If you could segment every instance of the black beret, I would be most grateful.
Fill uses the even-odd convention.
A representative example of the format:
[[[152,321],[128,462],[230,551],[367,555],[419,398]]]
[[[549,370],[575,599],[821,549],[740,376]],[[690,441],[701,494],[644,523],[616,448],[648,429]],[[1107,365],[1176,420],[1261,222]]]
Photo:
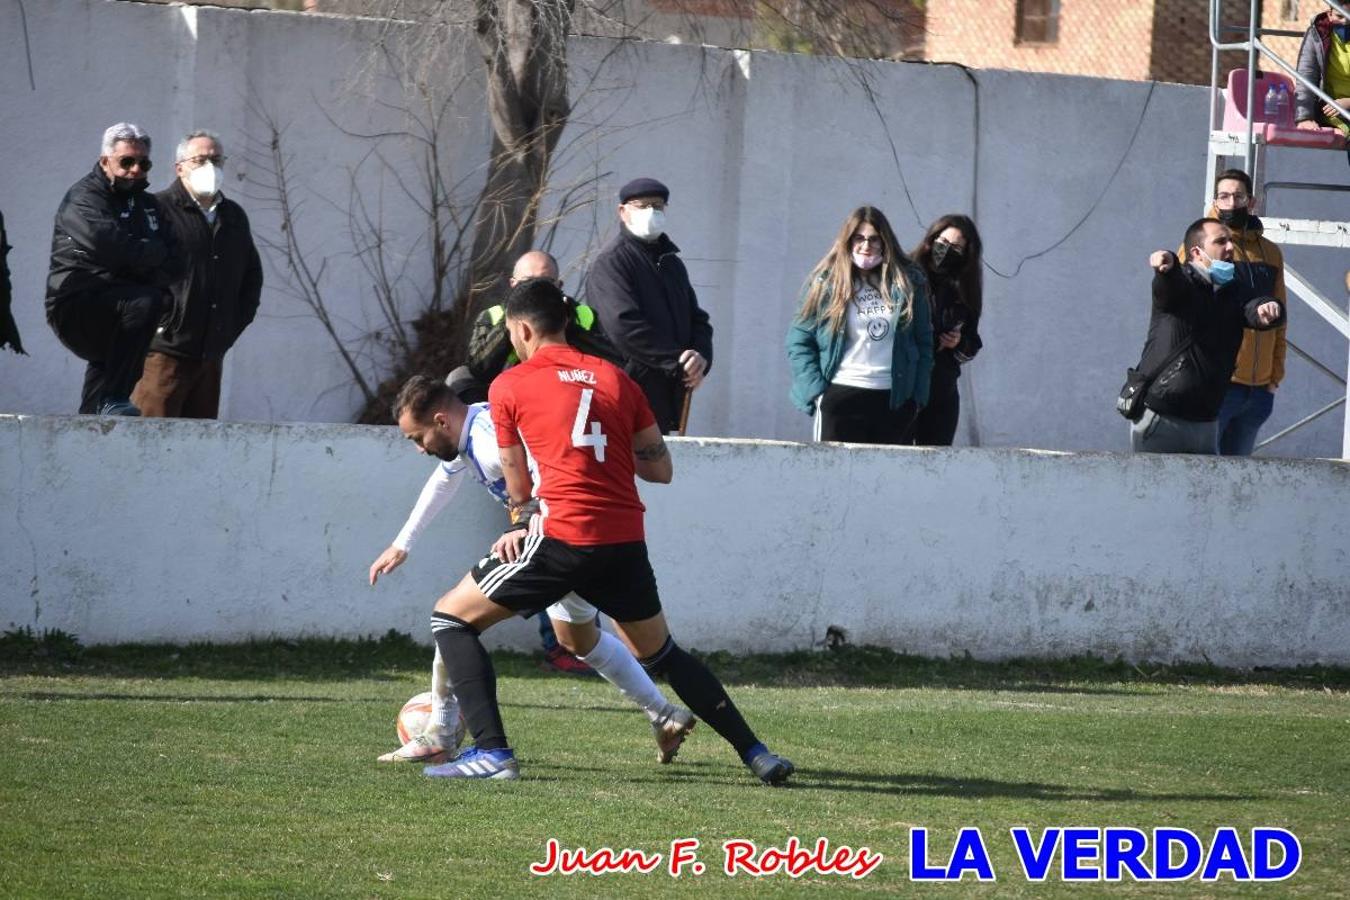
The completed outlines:
[[[658,196],[664,201],[668,201],[670,192],[666,186],[656,179],[643,177],[632,180],[622,187],[619,194],[621,204],[637,197]]]

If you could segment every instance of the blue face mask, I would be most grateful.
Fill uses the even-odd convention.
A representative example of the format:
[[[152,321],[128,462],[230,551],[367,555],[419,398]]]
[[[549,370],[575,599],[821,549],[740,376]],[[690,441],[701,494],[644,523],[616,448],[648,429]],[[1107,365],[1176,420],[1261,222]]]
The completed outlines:
[[[1334,34],[1344,43],[1350,43],[1350,22],[1338,25],[1332,26],[1331,31]]]
[[[1205,255],[1209,262],[1208,272],[1212,283],[1216,286],[1222,286],[1232,281],[1235,276],[1235,264],[1222,260],[1214,260]]]

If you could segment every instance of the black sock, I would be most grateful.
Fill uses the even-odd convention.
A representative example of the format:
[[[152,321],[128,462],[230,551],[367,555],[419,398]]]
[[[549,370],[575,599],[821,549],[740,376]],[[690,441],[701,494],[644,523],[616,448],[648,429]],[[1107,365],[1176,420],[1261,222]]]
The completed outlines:
[[[688,707],[734,747],[737,753],[743,757],[746,751],[757,743],[757,739],[718,679],[704,664],[680,648],[668,637],[661,651],[640,661],[651,676],[665,674],[673,690]]]
[[[479,639],[479,632],[458,618],[438,612],[431,616],[432,632],[448,674],[451,685],[476,746],[484,751],[509,747],[497,702],[495,673],[489,656]]]

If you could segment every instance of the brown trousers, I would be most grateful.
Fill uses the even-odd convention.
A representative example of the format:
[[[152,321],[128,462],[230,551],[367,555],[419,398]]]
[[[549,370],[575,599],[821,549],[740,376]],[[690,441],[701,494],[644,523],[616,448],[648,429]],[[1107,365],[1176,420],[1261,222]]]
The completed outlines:
[[[146,355],[143,373],[130,398],[145,417],[173,417],[207,419],[217,417],[222,373],[222,360],[195,360],[176,357],[158,352],[151,352]]]

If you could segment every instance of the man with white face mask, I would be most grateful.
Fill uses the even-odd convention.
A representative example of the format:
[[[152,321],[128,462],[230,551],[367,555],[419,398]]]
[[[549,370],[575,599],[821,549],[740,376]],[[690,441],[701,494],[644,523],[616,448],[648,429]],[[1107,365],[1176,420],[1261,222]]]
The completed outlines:
[[[224,356],[256,315],[263,279],[261,264],[243,208],[222,194],[226,159],[220,139],[208,131],[193,131],[178,144],[175,167],[177,178],[171,187],[156,195],[165,218],[170,221],[186,266],[185,276],[172,287],[174,303],[163,319],[146,358],[143,374],[132,396],[144,416],[214,418],[217,414]]]
[[[670,191],[663,183],[651,178],[639,178],[625,184],[619,194],[620,231],[595,259],[585,281],[584,301],[597,312],[604,332],[624,358],[624,370],[643,389],[663,434],[679,431],[685,395],[700,385],[712,362],[712,329],[707,313],[701,309],[676,245],[665,233],[665,217]]]

